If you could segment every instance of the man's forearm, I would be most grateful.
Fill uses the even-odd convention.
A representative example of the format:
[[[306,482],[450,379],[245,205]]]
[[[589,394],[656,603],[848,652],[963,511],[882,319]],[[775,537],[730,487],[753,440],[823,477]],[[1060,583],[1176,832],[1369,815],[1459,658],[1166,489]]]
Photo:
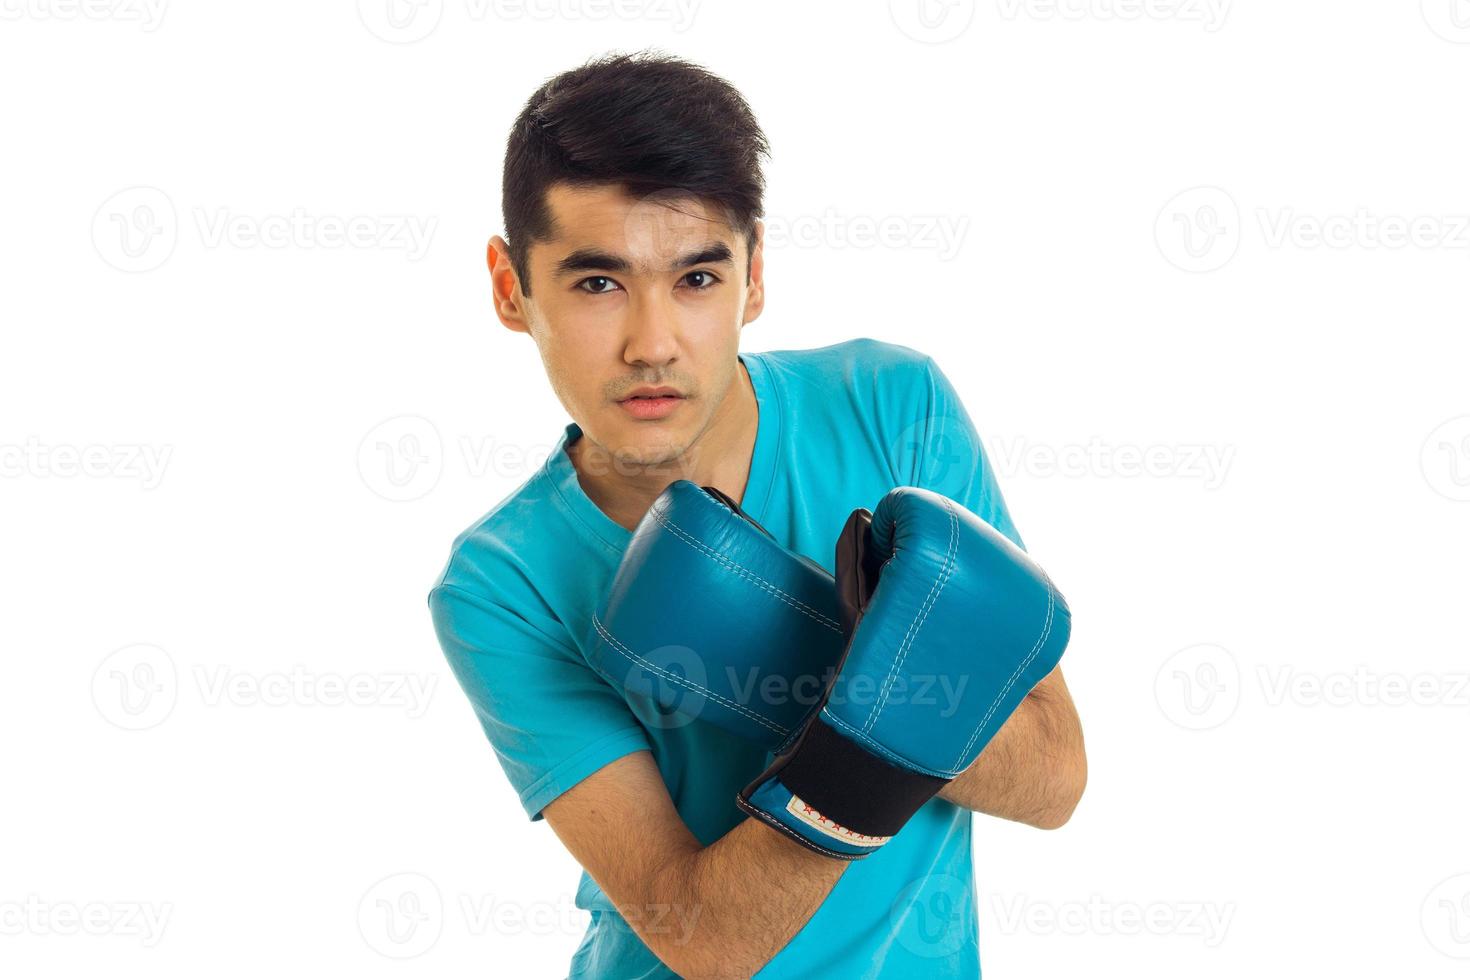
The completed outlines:
[[[765,965],[809,920],[848,867],[850,862],[824,857],[795,843],[750,817],[708,847],[684,849],[661,869],[650,886],[657,906],[666,905],[664,935],[650,945],[665,963],[685,977],[699,978],[748,977]]]
[[[755,819],[747,819],[710,846],[701,848],[692,840],[659,870],[652,881],[653,904],[667,916],[663,936],[645,935],[645,941],[674,969],[689,977],[748,977],[781,951],[816,911],[850,863],[821,856],[794,843]],[[1080,722],[1060,672],[1054,672],[1023,701],[976,761],[939,793],[944,799],[969,809],[1047,829],[1064,825],[1079,800],[1086,781],[1086,761]]]
[[[1059,670],[1045,678],[1017,708],[974,763],[940,792],[942,798],[968,809],[1046,829],[1059,827],[1066,823],[1083,792],[1087,777],[1086,758],[1080,721]]]

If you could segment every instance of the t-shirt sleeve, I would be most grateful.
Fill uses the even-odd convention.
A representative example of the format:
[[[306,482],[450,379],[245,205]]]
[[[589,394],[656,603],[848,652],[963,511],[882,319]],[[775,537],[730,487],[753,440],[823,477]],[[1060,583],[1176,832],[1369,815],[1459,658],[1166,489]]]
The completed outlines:
[[[935,491],[963,505],[1024,550],[1024,544],[1009,514],[993,469],[974,425],[952,384],[932,359],[926,357],[923,362],[925,380],[920,420],[911,427],[910,435],[904,439],[911,484]]]
[[[440,584],[429,595],[429,605],[440,644],[461,687],[467,695],[503,769],[531,820],[540,820],[545,805],[606,764],[628,753],[651,747],[646,733],[618,692],[595,672],[572,645],[503,604],[468,592],[452,585]]]

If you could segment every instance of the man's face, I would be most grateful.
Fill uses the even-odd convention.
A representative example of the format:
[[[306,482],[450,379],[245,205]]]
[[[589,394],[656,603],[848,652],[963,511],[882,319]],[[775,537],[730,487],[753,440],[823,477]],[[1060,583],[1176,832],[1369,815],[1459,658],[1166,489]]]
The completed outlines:
[[[746,244],[721,213],[696,200],[664,196],[636,199],[614,186],[579,188],[557,184],[547,193],[557,237],[531,245],[528,260],[533,296],[521,297],[526,321],[559,400],[589,439],[632,468],[674,462],[706,431],[738,376],[737,352],[740,328],[760,311],[759,277],[746,286]]]

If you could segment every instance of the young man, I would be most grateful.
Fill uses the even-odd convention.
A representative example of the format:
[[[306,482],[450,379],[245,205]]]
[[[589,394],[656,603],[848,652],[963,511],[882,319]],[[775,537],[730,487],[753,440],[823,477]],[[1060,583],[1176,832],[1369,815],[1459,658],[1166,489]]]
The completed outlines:
[[[544,817],[585,870],[576,898],[592,922],[569,970],[576,977],[979,977],[977,919],[971,855],[971,810],[1050,829],[1066,823],[1086,783],[1080,724],[1059,670],[1038,684],[973,764],[925,806],[880,851],[853,863],[814,853],[739,811],[735,795],[767,765],[766,751],[707,725],[653,726],[634,714],[618,686],[589,663],[582,645],[634,528],[662,490],[679,478],[720,489],[788,548],[832,570],[834,544],[848,514],[897,486],[923,486],[956,501],[1020,544],[973,427],[949,382],[929,358],[906,348],[864,339],[815,350],[739,353],[740,331],[764,308],[761,205],[765,139],[745,102],[726,82],[693,65],[668,57],[615,55],[560,75],[535,92],[516,121],[506,152],[503,197],[507,238],[492,238],[488,256],[497,315],[506,327],[535,341],[552,387],[573,420],[543,468],[459,538],[429,601],[441,645],[531,820]]]

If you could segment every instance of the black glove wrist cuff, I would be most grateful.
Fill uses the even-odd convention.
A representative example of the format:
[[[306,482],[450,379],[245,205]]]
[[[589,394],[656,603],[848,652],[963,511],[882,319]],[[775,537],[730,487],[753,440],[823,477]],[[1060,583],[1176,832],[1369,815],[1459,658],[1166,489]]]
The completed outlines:
[[[833,728],[819,716],[812,720],[784,764],[780,760],[752,785],[758,785],[774,775],[791,792],[822,815],[860,833],[876,836],[891,836],[897,833],[917,810],[947,784],[949,780],[907,770],[883,760]]]

